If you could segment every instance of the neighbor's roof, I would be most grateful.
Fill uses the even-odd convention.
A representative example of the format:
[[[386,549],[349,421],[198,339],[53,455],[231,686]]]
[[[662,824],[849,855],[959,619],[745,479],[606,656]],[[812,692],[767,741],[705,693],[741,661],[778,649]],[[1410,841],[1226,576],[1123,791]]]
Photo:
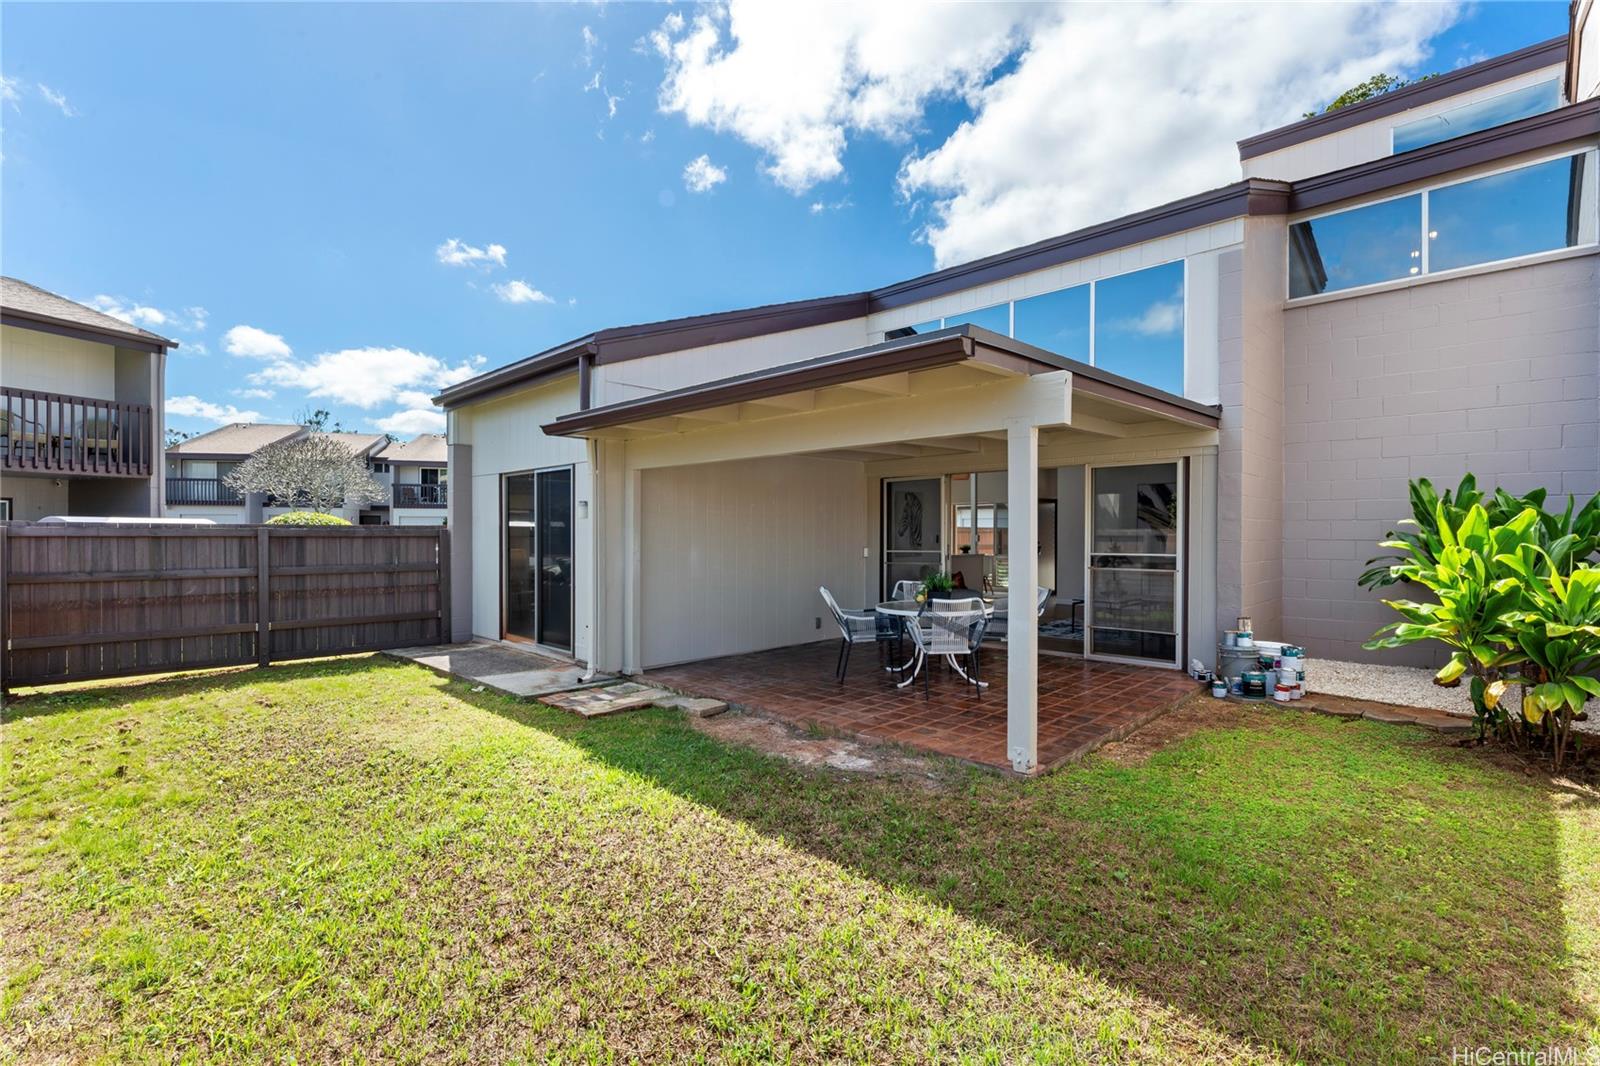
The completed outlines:
[[[5,324],[109,343],[130,343],[148,350],[176,348],[178,342],[140,328],[107,314],[15,278],[0,276],[0,313]]]
[[[348,448],[353,455],[363,455],[371,452],[374,448],[387,444],[388,440],[387,435],[380,433],[361,433],[340,431],[321,434],[339,442]]]
[[[393,442],[374,456],[380,460],[397,463],[420,463],[432,465],[441,465],[447,463],[448,453],[446,437],[441,434],[422,434],[408,442]]]
[[[226,425],[183,441],[166,449],[167,454],[219,456],[247,456],[268,445],[297,435],[305,431],[305,426],[288,424],[236,423]]]

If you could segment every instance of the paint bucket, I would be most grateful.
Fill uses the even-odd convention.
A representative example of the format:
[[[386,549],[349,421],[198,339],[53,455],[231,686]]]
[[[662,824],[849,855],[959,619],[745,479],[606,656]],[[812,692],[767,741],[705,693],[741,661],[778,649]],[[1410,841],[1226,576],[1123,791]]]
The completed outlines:
[[[1275,702],[1283,703],[1288,702],[1293,699],[1293,687],[1281,683],[1274,686],[1273,697]]]
[[[1267,675],[1259,670],[1250,670],[1242,673],[1242,694],[1245,699],[1254,700],[1264,700],[1267,696]]]
[[[1229,685],[1227,681],[1221,678],[1217,678],[1212,681],[1211,686],[1211,693],[1214,698],[1222,699],[1227,697],[1229,693]]]
[[[1252,631],[1246,629],[1242,629],[1235,632],[1235,646],[1242,649],[1253,649],[1255,645]]]
[[[1253,631],[1253,626],[1251,616],[1239,616],[1236,621],[1237,628],[1242,631]]]
[[[1231,694],[1235,696],[1242,696],[1243,692],[1242,678],[1239,676],[1233,676],[1229,683],[1229,689]]]
[[[1225,644],[1218,647],[1217,676],[1232,678],[1241,676],[1245,671],[1258,669],[1258,656],[1254,649],[1248,648],[1243,649]]]
[[[1237,630],[1230,629],[1224,631],[1224,636],[1220,647],[1227,648],[1233,648],[1237,647]]]
[[[1274,670],[1279,667],[1278,661],[1286,652],[1289,646],[1280,642],[1261,640],[1256,640],[1253,645],[1264,659],[1271,658]]]
[[[1299,678],[1299,671],[1283,665],[1276,672],[1278,684],[1292,688],[1298,684]]]

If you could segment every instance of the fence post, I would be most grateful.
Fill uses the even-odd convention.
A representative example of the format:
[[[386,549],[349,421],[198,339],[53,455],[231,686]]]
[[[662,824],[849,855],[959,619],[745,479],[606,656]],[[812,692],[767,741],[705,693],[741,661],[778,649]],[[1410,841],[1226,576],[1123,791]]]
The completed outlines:
[[[438,643],[445,644],[451,643],[453,639],[451,573],[450,532],[447,526],[441,526],[439,530],[438,549],[438,565],[436,585],[440,606]]]
[[[9,546],[7,536],[7,524],[0,521],[0,705],[6,690],[6,680],[9,655],[10,637],[7,592],[7,576],[9,565]]]
[[[257,528],[257,590],[258,612],[256,637],[258,665],[264,667],[270,664],[271,652],[269,577],[269,529],[264,525]]]

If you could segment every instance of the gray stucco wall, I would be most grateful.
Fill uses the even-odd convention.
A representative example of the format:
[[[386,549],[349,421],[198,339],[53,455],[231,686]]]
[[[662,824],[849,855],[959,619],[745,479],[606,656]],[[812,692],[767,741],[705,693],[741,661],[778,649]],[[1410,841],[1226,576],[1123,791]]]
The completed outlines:
[[[1386,532],[1408,514],[1407,479],[1422,476],[1452,488],[1469,469],[1482,487],[1524,491],[1539,486],[1584,497],[1600,488],[1600,258],[1589,255],[1285,310],[1284,319],[1284,461],[1283,602],[1285,636],[1318,657],[1428,665],[1440,657],[1427,647],[1371,654],[1359,645],[1394,614],[1354,582]]]
[[[1217,464],[1217,506],[1216,629],[1230,629],[1239,615],[1251,616],[1257,633],[1266,636],[1282,633],[1283,525],[1283,333],[1282,304],[1285,225],[1281,217],[1247,218],[1243,249],[1219,256],[1219,387],[1223,409]]]

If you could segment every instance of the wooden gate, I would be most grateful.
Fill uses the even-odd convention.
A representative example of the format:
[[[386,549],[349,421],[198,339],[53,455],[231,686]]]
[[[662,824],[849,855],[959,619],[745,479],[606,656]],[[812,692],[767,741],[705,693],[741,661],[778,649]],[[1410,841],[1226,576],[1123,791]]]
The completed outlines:
[[[93,527],[0,523],[0,639],[3,652],[0,686],[11,687],[275,661],[443,642],[449,640],[449,531],[441,527],[304,528],[257,526],[169,527]]]

